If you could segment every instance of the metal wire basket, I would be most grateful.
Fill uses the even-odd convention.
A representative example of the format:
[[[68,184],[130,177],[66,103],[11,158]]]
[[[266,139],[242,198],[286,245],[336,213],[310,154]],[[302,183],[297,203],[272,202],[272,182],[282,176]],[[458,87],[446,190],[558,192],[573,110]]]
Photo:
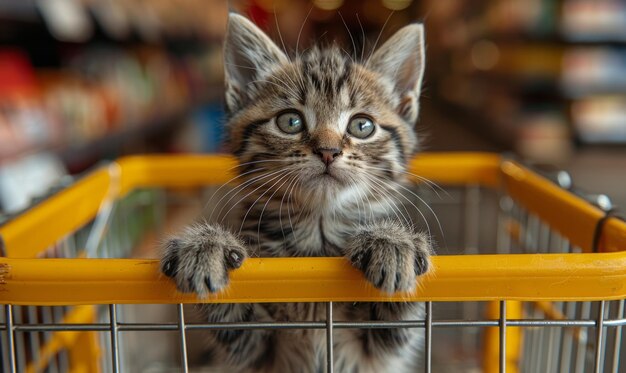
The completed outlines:
[[[98,170],[0,227],[6,257],[0,258],[0,303],[5,305],[0,320],[3,372],[155,372],[195,370],[200,343],[191,343],[209,329],[251,329],[258,328],[325,329],[327,338],[327,371],[332,371],[333,328],[423,328],[426,336],[422,360],[425,372],[505,372],[625,372],[622,326],[626,324],[624,304],[626,297],[626,223],[517,163],[492,154],[424,154],[411,162],[410,171],[446,187],[442,192],[425,188],[422,179],[415,178],[418,200],[434,210],[423,218],[435,227],[434,215],[438,215],[442,229],[432,229],[441,249],[433,260],[434,271],[422,279],[417,294],[387,296],[376,291],[342,258],[249,258],[242,268],[232,273],[228,291],[209,298],[207,302],[326,302],[326,321],[210,324],[194,317],[190,304],[199,303],[194,296],[177,293],[173,284],[159,274],[154,248],[164,229],[174,230],[201,213],[208,196],[207,188],[228,182],[235,160],[221,156],[153,156],[124,158]],[[332,320],[332,302],[401,301],[425,301],[427,313],[423,320],[355,322]]]

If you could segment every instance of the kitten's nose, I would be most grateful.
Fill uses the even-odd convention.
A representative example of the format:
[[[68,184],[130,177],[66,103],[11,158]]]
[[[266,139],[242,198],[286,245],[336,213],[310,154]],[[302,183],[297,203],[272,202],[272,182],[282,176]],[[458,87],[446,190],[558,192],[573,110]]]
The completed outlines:
[[[314,149],[314,153],[320,156],[321,160],[326,164],[326,166],[330,165],[335,159],[336,158],[342,154],[342,153],[341,149],[337,148],[319,148],[315,150]]]

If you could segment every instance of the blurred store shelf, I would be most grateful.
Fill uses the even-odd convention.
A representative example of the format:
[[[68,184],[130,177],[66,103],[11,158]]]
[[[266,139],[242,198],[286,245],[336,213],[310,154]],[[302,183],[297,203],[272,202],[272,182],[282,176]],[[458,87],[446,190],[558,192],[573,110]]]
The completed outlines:
[[[429,58],[437,60],[437,66],[431,68],[430,82],[435,84],[436,99],[457,109],[470,121],[476,123],[479,131],[531,159],[562,164],[570,159],[576,147],[605,144],[609,145],[626,144],[626,2],[615,0],[486,0],[439,7],[430,20],[430,44],[437,44]],[[435,1],[429,1],[423,9],[434,9],[437,5]]]
[[[156,116],[136,125],[123,126],[125,129],[109,133],[85,144],[66,146],[52,145],[51,150],[59,156],[69,169],[76,170],[84,170],[103,158],[111,158],[124,153],[124,149],[132,149],[138,144],[148,144],[154,142],[158,137],[176,130],[181,127],[183,122],[189,119],[191,113],[209,103],[221,100],[222,96],[221,86],[219,92],[216,86],[212,96],[207,96],[206,100],[200,101],[175,112]]]
[[[0,2],[0,212],[18,211],[55,188],[69,175],[77,175],[103,161],[131,153],[215,150],[214,140],[220,135],[204,128],[220,128],[221,112],[213,108],[222,101],[223,87],[221,56],[221,42],[225,28],[228,3],[220,0],[195,1],[191,0],[147,2],[142,1],[4,0]],[[205,137],[190,135],[187,142],[179,139],[190,129]]]

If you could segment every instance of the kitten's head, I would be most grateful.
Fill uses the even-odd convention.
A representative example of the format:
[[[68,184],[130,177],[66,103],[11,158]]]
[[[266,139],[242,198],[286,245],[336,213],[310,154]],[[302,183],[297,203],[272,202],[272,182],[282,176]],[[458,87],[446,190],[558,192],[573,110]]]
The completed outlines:
[[[289,180],[298,180],[301,189],[320,195],[333,197],[356,188],[362,190],[376,190],[387,181],[402,180],[406,162],[417,150],[417,138],[414,129],[419,109],[419,98],[424,69],[424,46],[423,25],[412,24],[401,29],[365,61],[356,61],[336,46],[324,49],[314,47],[291,59],[255,25],[242,16],[231,14],[225,44],[226,105],[230,116],[227,127],[229,145],[252,178],[255,170],[280,177],[278,183]]]

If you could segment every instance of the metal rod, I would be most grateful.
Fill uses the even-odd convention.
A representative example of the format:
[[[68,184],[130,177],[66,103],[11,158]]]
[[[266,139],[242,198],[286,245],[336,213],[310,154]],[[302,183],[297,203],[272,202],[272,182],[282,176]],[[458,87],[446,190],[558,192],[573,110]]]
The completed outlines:
[[[333,365],[334,361],[333,354],[333,311],[332,309],[333,303],[328,301],[326,309],[326,322],[327,356],[327,373],[333,373]]]
[[[499,369],[500,373],[506,373],[506,364],[507,360],[506,347],[507,346],[506,339],[506,329],[507,325],[506,314],[506,301],[500,301],[500,312],[499,335],[499,340],[500,344],[499,351]]]
[[[585,329],[581,329],[579,335],[576,352],[576,357],[574,371],[577,373],[583,373],[585,369],[586,355],[587,346],[588,342],[588,331]],[[581,317],[586,318],[590,317],[591,313],[591,302],[583,302],[581,305]]]
[[[464,215],[463,219],[464,239],[464,248],[466,254],[474,254],[478,253],[479,233],[480,209],[480,187],[476,185],[470,185],[465,188],[464,200]]]
[[[44,323],[56,323],[54,316],[54,312],[52,306],[41,307],[42,318]],[[48,369],[52,372],[58,372],[58,365],[56,359],[53,358],[49,360]],[[54,337],[53,333],[47,332],[43,332],[44,336],[43,339],[45,344],[51,343]]]
[[[525,372],[530,370],[531,354],[532,349],[531,346],[531,340],[530,336],[532,335],[532,330],[523,330],[523,335],[522,340],[523,344],[520,368],[520,371]],[[530,307],[529,303],[525,303],[522,307],[524,308],[524,314],[530,314],[528,308]]]
[[[62,351],[57,354],[56,363],[58,367],[58,372],[67,372],[69,363],[67,357],[67,351]],[[51,308],[51,310],[54,322],[58,323],[63,321],[65,316],[65,311],[63,306],[59,306]]]
[[[112,366],[113,372],[119,372],[119,360],[118,349],[119,345],[118,340],[118,328],[116,308],[116,304],[109,304],[110,326],[111,350],[111,356]]]
[[[479,252],[480,232],[480,194],[481,190],[479,185],[472,184],[465,187],[463,198],[463,218],[462,222],[463,236],[463,250],[464,254],[476,254]],[[477,302],[463,302],[461,306],[464,318],[474,319],[479,317],[479,307]],[[463,347],[471,345],[476,335],[476,330],[472,329],[461,329],[461,336],[462,339],[461,344]]]
[[[497,210],[497,219],[496,242],[496,249],[498,254],[509,254],[511,250],[511,238],[507,230],[507,226],[508,218],[510,218],[513,203],[510,197],[500,195],[499,201],[499,207]]]
[[[560,373],[569,373],[571,370],[572,360],[572,356],[574,341],[574,330],[570,328],[564,330],[562,344],[563,346],[561,354]],[[576,308],[575,304],[570,302],[565,305],[565,316],[572,319],[575,315]]]
[[[13,321],[13,310],[12,305],[5,305],[5,319],[7,336],[8,346],[8,354],[9,368],[11,373],[17,372],[16,363],[16,358],[15,339]]]
[[[327,325],[323,322],[233,322],[212,324],[206,323],[185,323],[186,330],[214,330],[237,329],[241,330],[260,329],[325,329]],[[37,325],[27,324],[13,324],[13,331],[20,332],[88,331],[105,332],[111,330],[111,325],[107,323],[74,324],[42,323]],[[333,329],[377,329],[400,328],[426,328],[426,321],[375,321],[350,322],[338,321],[333,323]],[[553,320],[519,319],[513,320],[507,319],[507,327],[547,327],[566,328],[575,327],[588,328],[596,326],[597,320]],[[117,327],[118,332],[141,331],[178,331],[178,323],[122,323],[118,322]],[[435,328],[482,327],[499,327],[499,320],[440,320],[431,322],[431,327]],[[626,326],[626,319],[603,320],[604,327],[621,327]],[[0,331],[6,330],[6,326],[2,325]]]
[[[39,333],[33,333],[30,337],[30,352],[33,360],[38,362],[39,358],[39,353],[42,345],[39,337]],[[29,324],[37,324],[38,322],[37,312],[37,308],[33,306],[29,306],[27,309],[27,318]]]
[[[546,352],[546,340],[547,342],[546,333],[547,331],[545,327],[540,329],[536,330],[537,334],[537,355],[535,356],[537,373],[540,369],[544,370],[547,369],[546,364],[547,359]],[[547,316],[543,310],[538,309],[537,311],[541,319],[547,318]]]
[[[541,363],[541,359],[543,348],[543,340],[542,329],[536,329],[536,328],[532,330],[531,351],[531,365],[530,372],[540,372],[542,367]],[[544,318],[545,316],[539,308],[534,307],[533,314],[533,318]]]
[[[605,301],[600,301],[598,314],[596,334],[596,343],[594,373],[600,373],[602,370],[603,361],[602,357],[603,353],[603,335],[604,325],[603,325],[605,305]]]
[[[425,373],[431,373],[432,367],[432,302],[426,302],[426,313],[425,344]]]
[[[183,372],[186,373],[188,372],[188,362],[186,340],[186,328],[184,316],[183,304],[178,304],[178,322],[179,320],[178,326],[180,338],[181,358],[181,363],[183,368]]]
[[[121,171],[120,165],[114,162],[110,164],[108,169],[110,177],[109,189],[99,208],[91,230],[89,233],[85,246],[85,250],[88,257],[96,257],[97,255],[98,249],[104,238],[115,208],[115,200],[119,194]]]
[[[560,347],[561,348],[560,342],[562,339],[563,334],[563,330],[554,328],[549,331],[548,360],[548,370],[551,372],[557,372],[558,370],[559,359],[558,358],[561,353]],[[555,308],[559,310],[559,312],[563,313],[564,304],[561,302],[557,302],[559,303],[554,303]]]
[[[9,355],[8,347],[7,336],[5,332],[6,328],[5,321],[5,313],[1,311],[0,316],[0,322],[2,322],[2,327],[0,330],[0,350],[1,355],[0,356],[2,363],[0,367],[4,373],[4,371],[9,372],[9,368],[8,363],[9,365],[8,353]]]
[[[105,356],[109,356],[110,352],[106,349],[110,344],[110,327],[107,327],[107,333],[98,333],[99,340],[98,342],[102,356],[100,367],[103,372],[108,372],[112,371],[111,365],[112,366],[110,358],[104,358]],[[99,315],[99,319],[104,319],[105,317],[104,315]],[[100,309],[104,310],[105,306]],[[108,318],[108,314],[106,317]]]
[[[12,334],[13,334],[15,350],[15,358],[18,372],[22,372],[26,370],[27,360],[26,339],[24,334],[15,334],[13,328]],[[21,306],[13,305],[12,313],[13,317],[12,322],[14,326],[17,323],[23,323],[23,310],[28,306]],[[53,358],[50,362],[54,363],[57,361]]]
[[[333,364],[334,360],[333,355],[333,302],[327,302],[326,305],[326,373],[333,373]]]
[[[604,372],[604,370],[607,364],[605,364],[607,360],[608,351],[609,347],[607,339],[608,339],[608,329],[604,328],[603,329],[602,340],[601,345],[603,346],[602,357],[602,368]],[[603,319],[610,316],[611,311],[611,304],[613,304],[609,301],[604,301],[605,303],[605,307],[603,315]]]
[[[612,373],[618,373],[620,356],[620,352],[622,339],[622,326],[618,326],[615,331],[615,337],[613,357],[612,368]],[[619,303],[617,317],[624,317],[625,300],[620,300]]]
[[[539,340],[541,344],[537,358],[538,366],[545,371],[549,371],[551,356],[551,351],[550,334],[555,330],[543,328],[539,330]],[[544,253],[548,253],[552,252],[552,247],[554,241],[550,227],[545,221],[540,220],[537,236],[538,252]],[[543,318],[550,318],[542,309],[541,313]]]

